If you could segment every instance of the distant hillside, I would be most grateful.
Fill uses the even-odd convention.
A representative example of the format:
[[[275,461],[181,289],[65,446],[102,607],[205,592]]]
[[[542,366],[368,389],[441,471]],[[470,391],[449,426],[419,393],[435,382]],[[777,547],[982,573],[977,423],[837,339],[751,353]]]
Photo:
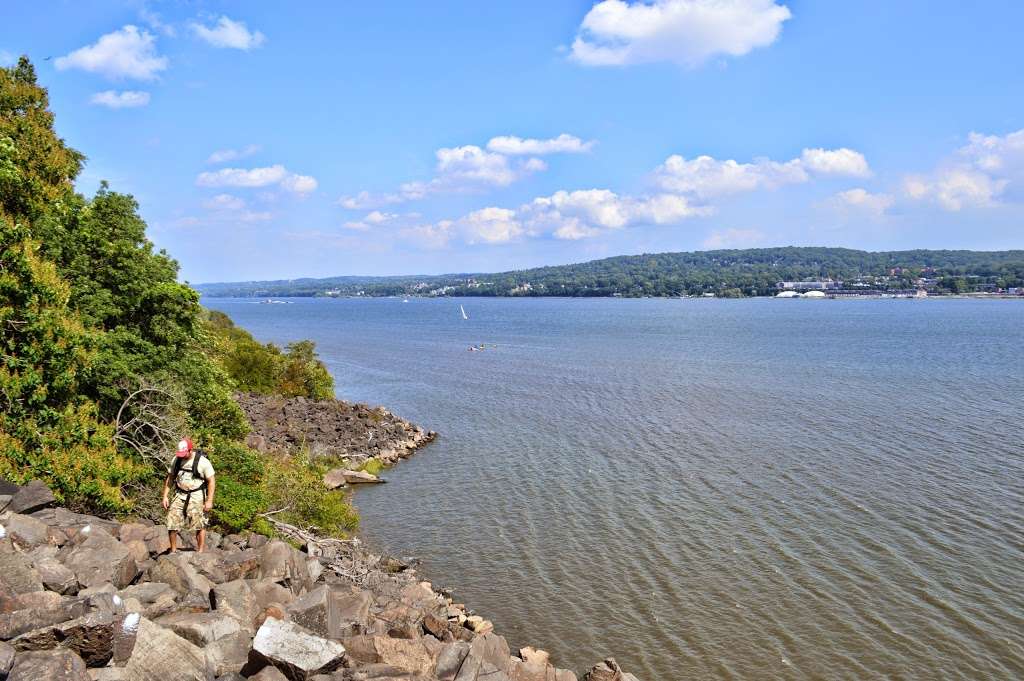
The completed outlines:
[[[582,263],[497,273],[476,273],[417,276],[367,277],[343,276],[319,279],[204,284],[196,287],[202,294],[213,297],[246,297],[350,295],[382,296],[399,295],[490,296],[670,296],[711,294],[730,297],[771,295],[778,281],[836,279],[863,287],[903,289],[925,286],[936,292],[965,292],[1024,287],[1024,250],[983,252],[977,251],[922,250],[877,252],[821,247],[782,247],[774,248],[669,253],[614,257]]]

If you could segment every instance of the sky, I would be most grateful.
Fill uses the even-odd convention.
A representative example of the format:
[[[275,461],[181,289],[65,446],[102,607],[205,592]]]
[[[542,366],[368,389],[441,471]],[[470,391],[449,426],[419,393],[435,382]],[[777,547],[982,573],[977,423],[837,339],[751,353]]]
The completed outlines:
[[[1017,1],[865,0],[850,2],[755,0],[332,2],[252,2],[110,0],[31,2],[5,0],[0,28],[0,64],[27,53],[49,93],[59,135],[89,157],[77,189],[91,195],[102,181],[137,198],[152,240],[180,261],[182,278],[193,283],[305,277],[499,271],[634,253],[791,245],[820,245],[882,250],[915,248],[1024,249],[1024,4]]]

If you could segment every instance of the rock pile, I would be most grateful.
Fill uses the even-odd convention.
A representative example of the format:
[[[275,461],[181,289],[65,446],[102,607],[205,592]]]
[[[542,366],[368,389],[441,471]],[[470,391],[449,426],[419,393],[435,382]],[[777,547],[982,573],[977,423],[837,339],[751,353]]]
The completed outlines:
[[[300,550],[285,542],[260,535],[208,535],[208,551],[170,553],[163,526],[130,522],[120,523],[56,508],[47,488],[34,482],[22,488],[0,483],[0,678],[9,681],[314,681],[578,681],[574,673],[552,667],[545,652],[528,647],[514,653],[488,622],[419,578],[409,565],[365,551],[357,541],[311,540]],[[637,681],[609,659],[589,672],[584,681]]]
[[[262,452],[292,453],[297,448],[306,447],[312,455],[347,458],[355,464],[372,457],[380,459],[384,464],[391,465],[434,439],[436,435],[392,414],[383,407],[372,408],[366,405],[337,400],[315,401],[300,397],[291,398],[252,394],[238,394],[236,398],[253,428],[246,444]]]

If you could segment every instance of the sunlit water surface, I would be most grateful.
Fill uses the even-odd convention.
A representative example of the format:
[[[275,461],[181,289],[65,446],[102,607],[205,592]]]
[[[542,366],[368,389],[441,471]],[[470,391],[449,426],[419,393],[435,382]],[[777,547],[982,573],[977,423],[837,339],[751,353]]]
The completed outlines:
[[[343,398],[379,404],[442,434],[437,442],[386,474],[389,484],[357,493],[364,537],[383,549],[424,559],[423,573],[492,620],[512,644],[546,647],[559,665],[579,670],[610,653],[644,681],[687,679],[910,678],[1024,678],[1024,304],[1008,301],[891,301],[522,299],[413,300],[297,299],[290,304],[257,304],[251,300],[206,299],[265,342],[314,338]]]

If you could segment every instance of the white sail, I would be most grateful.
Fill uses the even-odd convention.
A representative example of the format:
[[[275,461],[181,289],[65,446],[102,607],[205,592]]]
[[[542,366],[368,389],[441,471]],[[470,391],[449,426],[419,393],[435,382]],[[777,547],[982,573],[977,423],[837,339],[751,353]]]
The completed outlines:
[[[462,317],[464,320],[468,320],[468,316],[463,306],[460,303],[460,309]]]

